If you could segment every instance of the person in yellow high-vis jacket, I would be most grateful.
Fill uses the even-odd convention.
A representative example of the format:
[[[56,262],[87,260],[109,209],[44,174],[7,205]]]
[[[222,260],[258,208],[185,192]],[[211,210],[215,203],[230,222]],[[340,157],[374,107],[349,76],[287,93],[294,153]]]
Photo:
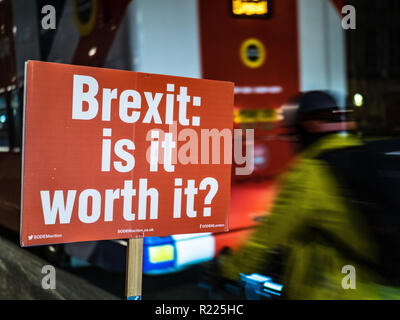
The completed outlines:
[[[240,274],[262,273],[268,261],[268,251],[284,245],[288,252],[284,267],[283,282],[287,299],[393,299],[400,298],[398,291],[378,285],[380,277],[369,268],[341,252],[339,248],[320,238],[316,230],[321,230],[338,240],[363,260],[374,263],[378,260],[375,245],[367,231],[367,227],[361,213],[357,212],[342,193],[342,189],[329,166],[317,157],[325,152],[362,144],[353,134],[342,132],[342,129],[352,128],[354,123],[342,121],[327,121],[327,113],[337,110],[335,101],[327,94],[319,92],[311,92],[303,95],[300,100],[295,121],[297,126],[301,121],[301,126],[296,132],[300,135],[303,151],[296,157],[292,166],[281,178],[282,188],[271,212],[243,247],[231,255],[221,257],[219,261],[220,273],[227,279],[238,281]],[[348,265],[353,266],[355,273],[355,288],[347,288],[345,278],[347,273],[342,273],[343,268]],[[302,108],[308,110],[299,117]]]

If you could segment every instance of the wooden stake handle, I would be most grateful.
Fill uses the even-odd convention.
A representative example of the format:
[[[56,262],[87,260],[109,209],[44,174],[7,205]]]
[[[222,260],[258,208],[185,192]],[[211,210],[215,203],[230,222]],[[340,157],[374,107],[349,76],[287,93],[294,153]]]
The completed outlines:
[[[126,273],[125,294],[127,300],[141,300],[142,292],[142,269],[143,247],[143,238],[135,238],[131,239],[128,239],[127,253],[126,260]]]

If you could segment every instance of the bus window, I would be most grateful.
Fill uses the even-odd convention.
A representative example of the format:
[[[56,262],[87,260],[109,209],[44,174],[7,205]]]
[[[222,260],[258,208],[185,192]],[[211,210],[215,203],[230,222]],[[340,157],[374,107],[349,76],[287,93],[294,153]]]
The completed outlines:
[[[21,105],[21,100],[18,94],[18,90],[14,90],[0,95],[0,152],[6,152],[10,151],[10,147],[13,152],[20,152],[22,145],[22,128]]]
[[[22,144],[22,113],[21,111],[23,102],[18,93],[18,90],[13,90],[11,93],[11,98],[10,102],[11,106],[12,121],[13,127],[12,131],[13,139],[13,151],[18,152],[22,151],[21,150]]]
[[[7,102],[5,94],[1,94],[3,95],[0,95],[0,152],[5,152],[9,151],[8,130],[7,106]]]

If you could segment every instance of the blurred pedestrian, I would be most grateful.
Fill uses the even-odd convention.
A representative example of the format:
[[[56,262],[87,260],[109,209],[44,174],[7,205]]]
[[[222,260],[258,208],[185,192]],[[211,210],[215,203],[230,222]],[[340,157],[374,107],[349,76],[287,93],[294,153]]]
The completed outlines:
[[[378,247],[371,234],[368,222],[360,211],[334,171],[326,156],[339,150],[353,150],[363,144],[353,132],[357,126],[348,117],[349,111],[338,107],[335,101],[328,93],[317,91],[302,94],[283,110],[285,126],[293,130],[298,152],[291,167],[282,178],[282,188],[271,212],[241,249],[231,255],[222,256],[219,262],[220,272],[227,279],[238,281],[240,274],[262,273],[268,262],[270,249],[284,247],[286,252],[282,277],[286,299],[375,299],[400,297],[397,290],[384,286],[381,276],[374,266],[379,265]],[[339,155],[340,162],[346,163],[348,159]]]

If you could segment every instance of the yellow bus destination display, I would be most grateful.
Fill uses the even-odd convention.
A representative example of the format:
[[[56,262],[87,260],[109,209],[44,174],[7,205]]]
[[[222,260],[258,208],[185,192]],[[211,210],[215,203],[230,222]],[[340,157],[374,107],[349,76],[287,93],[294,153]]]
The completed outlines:
[[[241,16],[264,17],[268,17],[270,13],[270,2],[272,1],[266,0],[232,0],[232,13],[236,16]]]
[[[238,124],[243,123],[259,123],[274,122],[279,120],[279,115],[276,109],[235,109],[234,112],[234,123]]]

